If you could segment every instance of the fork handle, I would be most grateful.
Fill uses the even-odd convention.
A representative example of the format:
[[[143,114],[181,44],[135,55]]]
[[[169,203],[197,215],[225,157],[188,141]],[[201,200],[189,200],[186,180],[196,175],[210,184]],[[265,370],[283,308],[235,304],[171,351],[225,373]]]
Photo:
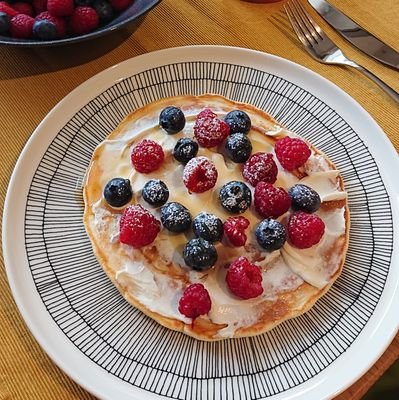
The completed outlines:
[[[392,98],[397,102],[399,103],[399,93],[389,86],[379,78],[367,69],[364,67],[354,62],[353,61],[350,65],[367,76],[368,78],[372,80],[382,89]]]

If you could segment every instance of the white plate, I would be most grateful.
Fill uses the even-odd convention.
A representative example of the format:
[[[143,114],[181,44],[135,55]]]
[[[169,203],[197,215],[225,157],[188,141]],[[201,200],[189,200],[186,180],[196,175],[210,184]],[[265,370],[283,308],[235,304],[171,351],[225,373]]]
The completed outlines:
[[[161,397],[184,399],[317,399],[330,398],[355,381],[374,363],[391,341],[398,328],[399,277],[398,260],[398,181],[395,176],[399,166],[396,153],[380,128],[362,108],[340,89],[311,71],[281,58],[245,49],[202,46],[170,49],[148,54],[128,60],[93,77],[72,92],[52,110],[35,131],[20,157],[11,180],[5,204],[3,230],[3,247],[8,276],[16,302],[29,328],[44,349],[59,366],[77,382],[98,397],[106,399],[153,399]],[[95,259],[81,219],[83,207],[81,182],[95,146],[133,109],[165,96],[213,92],[263,108],[284,124],[310,140],[333,160],[341,171],[346,182],[352,219],[350,246],[343,274],[329,292],[305,315],[284,323],[269,333],[258,337],[212,343],[201,342],[162,327],[126,303],[104,274]]]

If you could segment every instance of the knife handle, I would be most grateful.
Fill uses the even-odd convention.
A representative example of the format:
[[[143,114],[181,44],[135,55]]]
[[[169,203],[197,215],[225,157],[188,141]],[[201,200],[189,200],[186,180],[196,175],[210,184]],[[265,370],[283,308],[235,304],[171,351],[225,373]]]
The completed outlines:
[[[350,65],[358,70],[368,77],[368,78],[372,80],[382,89],[392,98],[397,102],[399,103],[399,93],[397,92],[392,88],[375,75],[364,67],[354,62],[353,61]]]

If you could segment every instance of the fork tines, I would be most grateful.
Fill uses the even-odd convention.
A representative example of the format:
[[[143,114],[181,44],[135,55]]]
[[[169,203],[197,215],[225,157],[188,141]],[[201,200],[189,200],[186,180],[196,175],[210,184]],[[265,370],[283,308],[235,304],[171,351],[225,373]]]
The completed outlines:
[[[320,27],[313,19],[308,13],[301,3],[296,0],[289,0],[284,7],[285,11],[292,26],[294,30],[298,37],[305,46],[311,46],[319,41],[324,39],[324,34]]]

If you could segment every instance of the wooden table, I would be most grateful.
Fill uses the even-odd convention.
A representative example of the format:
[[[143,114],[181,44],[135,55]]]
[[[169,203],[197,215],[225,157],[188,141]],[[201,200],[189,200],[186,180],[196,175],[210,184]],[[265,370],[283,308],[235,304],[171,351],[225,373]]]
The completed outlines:
[[[162,48],[198,44],[216,44],[246,47],[278,55],[303,65],[320,74],[338,85],[360,103],[379,124],[397,149],[399,149],[398,106],[375,85],[363,76],[349,69],[319,64],[308,56],[300,46],[281,10],[283,2],[267,5],[257,4],[236,0],[190,0],[184,1],[164,0],[137,25],[126,30],[115,32],[108,37],[90,42],[56,48],[29,49],[2,47],[2,56],[0,60],[0,122],[2,169],[0,174],[1,204],[3,204],[8,181],[18,156],[29,136],[50,109],[73,89],[92,76],[108,67],[131,57]],[[7,283],[3,261],[1,261],[0,276],[0,346],[2,355],[0,359],[0,399],[91,399],[90,395],[67,377],[43,352],[25,326],[17,310]],[[377,0],[359,1],[345,0],[333,1],[360,23],[399,51],[399,3],[395,0],[386,1],[383,5]],[[336,398],[340,400],[359,400],[399,356],[399,335],[393,342],[380,359],[360,380]],[[320,23],[342,47],[349,56],[362,63],[399,92],[399,73],[372,60],[354,49],[316,17]]]

